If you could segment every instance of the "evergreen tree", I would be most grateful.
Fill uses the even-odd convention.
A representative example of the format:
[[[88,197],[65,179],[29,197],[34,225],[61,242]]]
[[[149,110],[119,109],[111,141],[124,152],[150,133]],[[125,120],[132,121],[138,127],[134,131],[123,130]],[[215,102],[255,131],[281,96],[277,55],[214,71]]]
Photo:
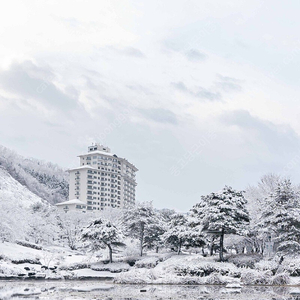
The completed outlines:
[[[273,241],[278,244],[277,250],[284,254],[288,253],[289,254],[299,253],[300,249],[300,208],[299,195],[292,186],[290,180],[284,180],[279,183],[275,192],[266,199],[266,205],[261,218],[260,226],[262,232],[268,235],[273,234],[274,238]]]
[[[151,239],[153,243],[153,238],[157,240],[158,233],[161,229],[161,221],[154,209],[151,202],[145,202],[143,203],[139,203],[129,209],[125,210],[123,216],[123,224],[125,228],[125,231],[128,236],[139,239],[140,245],[140,254],[142,257],[144,247],[146,246],[145,241],[146,240],[149,246]]]
[[[123,246],[123,238],[121,233],[116,226],[115,226],[109,221],[98,219],[91,223],[88,227],[83,230],[82,236],[82,240],[88,243],[89,247],[94,251],[107,247],[109,250],[109,259],[112,263],[112,258],[113,246]]]
[[[200,202],[194,206],[191,210],[192,217],[194,218],[192,226],[202,226],[204,230],[210,233],[220,235],[220,261],[223,261],[224,235],[227,234],[235,234],[244,235],[249,224],[249,214],[246,208],[247,201],[244,197],[243,192],[234,190],[232,187],[225,186],[220,192],[210,194],[206,196],[202,196]]]
[[[188,218],[184,215],[179,213],[173,215],[170,221],[168,229],[163,236],[166,244],[172,246],[176,248],[178,254],[182,253],[181,252],[182,246],[185,246],[186,248],[193,247],[202,247],[205,243],[202,234],[195,229],[197,228],[190,228]]]

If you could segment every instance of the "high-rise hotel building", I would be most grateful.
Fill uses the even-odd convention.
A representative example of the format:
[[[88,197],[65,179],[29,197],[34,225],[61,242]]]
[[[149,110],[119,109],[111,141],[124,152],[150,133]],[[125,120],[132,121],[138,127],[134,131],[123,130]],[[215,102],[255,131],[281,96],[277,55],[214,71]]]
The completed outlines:
[[[69,194],[69,201],[77,199],[76,210],[80,209],[88,211],[99,210],[103,210],[107,208],[121,208],[128,207],[136,203],[135,202],[136,172],[139,170],[125,158],[121,158],[114,154],[112,154],[109,148],[99,144],[96,144],[88,147],[88,153],[79,156],[80,160],[80,167],[69,170],[70,177]]]

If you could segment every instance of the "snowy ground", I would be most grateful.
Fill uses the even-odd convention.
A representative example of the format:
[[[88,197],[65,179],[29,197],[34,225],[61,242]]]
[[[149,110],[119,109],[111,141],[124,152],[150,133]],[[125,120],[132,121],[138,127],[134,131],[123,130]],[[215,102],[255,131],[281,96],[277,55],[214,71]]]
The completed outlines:
[[[102,278],[106,280],[113,279],[116,274],[105,271],[95,271],[89,268],[97,264],[98,260],[95,256],[83,254],[79,252],[70,250],[56,246],[45,247],[41,250],[38,250],[12,243],[5,242],[0,244],[0,279],[10,278],[11,279],[22,279],[26,278],[31,279],[67,279]]]
[[[300,276],[289,276],[289,272],[300,272],[300,261],[296,260],[287,261],[275,272],[270,270],[276,266],[276,261],[261,261],[255,264],[255,268],[239,268],[232,263],[224,263],[216,262],[214,257],[205,258],[196,254],[187,254],[179,255],[168,253],[149,253],[144,257],[125,257],[114,254],[115,262],[111,264],[106,264],[94,255],[89,255],[57,246],[45,246],[40,250],[11,243],[5,242],[0,244],[0,280],[17,280],[21,282],[25,279],[70,280],[92,280],[96,282],[109,282],[113,284],[121,284],[170,285],[220,285],[227,291],[239,291],[247,286],[256,285],[279,285],[300,286]],[[133,266],[128,265],[131,260],[136,260]]]

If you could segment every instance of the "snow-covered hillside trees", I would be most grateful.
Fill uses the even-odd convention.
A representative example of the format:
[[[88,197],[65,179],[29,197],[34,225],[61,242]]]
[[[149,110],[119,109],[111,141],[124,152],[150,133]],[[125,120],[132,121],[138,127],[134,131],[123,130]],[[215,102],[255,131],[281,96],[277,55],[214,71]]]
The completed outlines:
[[[104,211],[84,214],[72,212],[60,214],[52,204],[66,199],[68,192],[68,174],[56,165],[32,159],[26,159],[4,147],[0,146],[0,242],[7,241],[25,240],[32,243],[45,244],[52,244],[67,246],[71,249],[82,249],[82,231],[87,225],[100,219],[107,220],[103,224],[111,224],[111,229],[116,228],[121,235],[125,235],[130,241],[130,247],[138,243],[137,249],[142,257],[145,250],[153,250],[158,251],[163,248],[175,251],[179,253],[186,249],[195,248],[211,254],[218,252],[223,261],[223,249],[239,253],[252,252],[262,255],[265,248],[265,243],[271,236],[278,254],[297,254],[300,250],[300,207],[299,186],[292,185],[290,181],[273,174],[264,175],[256,186],[248,186],[245,194],[226,186],[223,190],[201,197],[199,203],[195,204],[189,212],[181,214],[167,208],[160,210],[154,209],[151,202],[139,203],[127,210],[109,209]],[[226,246],[224,246],[224,238],[226,234]]]
[[[5,170],[17,181],[28,188],[33,193],[52,204],[53,204],[67,200],[69,187],[68,180],[68,174],[55,164],[45,162],[35,159],[27,159],[8,149],[0,145],[0,168]]]

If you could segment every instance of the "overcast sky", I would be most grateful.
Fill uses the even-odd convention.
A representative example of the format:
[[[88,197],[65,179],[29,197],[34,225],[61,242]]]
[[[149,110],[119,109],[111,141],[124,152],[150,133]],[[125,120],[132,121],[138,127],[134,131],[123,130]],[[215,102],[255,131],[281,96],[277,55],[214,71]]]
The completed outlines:
[[[167,207],[186,211],[203,195],[230,185],[237,189],[244,189],[249,184],[255,184],[263,174],[272,172],[290,176],[295,183],[300,181],[300,100],[300,40],[299,1],[261,0],[193,0],[102,1],[12,0],[6,2],[0,11],[0,144],[12,149],[25,156],[38,158],[56,163],[67,169],[79,165],[78,155],[84,153],[92,142],[100,142],[110,147],[118,156],[125,157],[139,168],[138,176],[137,201],[152,201],[157,208]]]

